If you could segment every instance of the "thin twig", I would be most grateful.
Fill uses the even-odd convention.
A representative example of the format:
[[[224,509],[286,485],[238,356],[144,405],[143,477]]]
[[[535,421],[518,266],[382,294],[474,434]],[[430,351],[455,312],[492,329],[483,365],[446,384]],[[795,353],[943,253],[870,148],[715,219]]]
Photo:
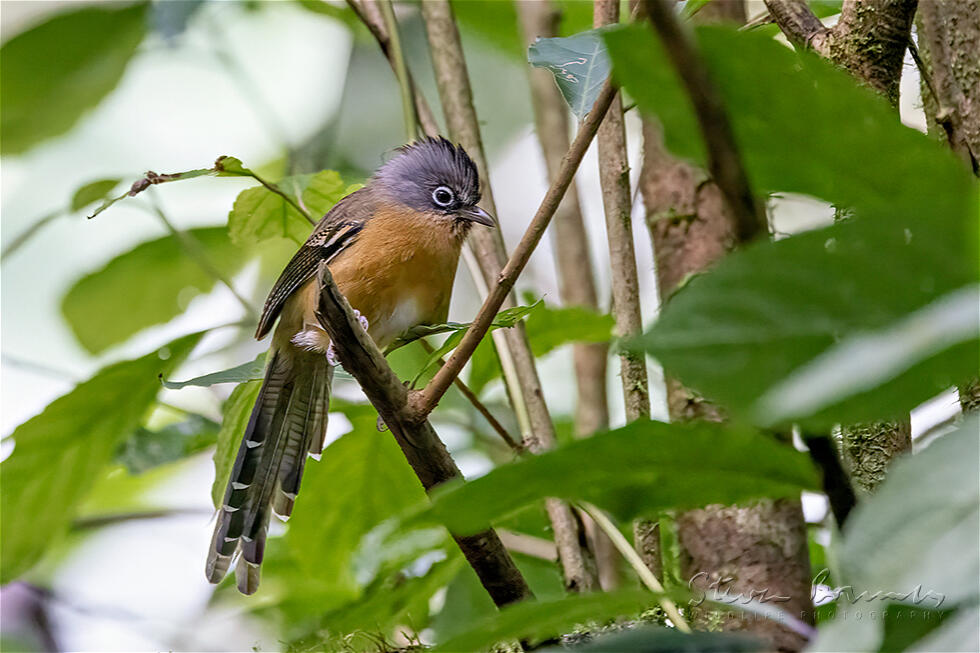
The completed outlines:
[[[317,220],[313,218],[307,209],[299,204],[276,184],[267,181],[254,172],[250,170],[248,175],[242,175],[253,178],[269,191],[280,196],[298,212],[312,225],[317,225]]]
[[[389,53],[400,90],[406,139],[411,142],[417,135],[416,127],[417,123],[415,104],[413,99],[412,84],[408,74],[407,66],[401,44],[398,26],[391,0],[379,0],[379,4],[386,26],[390,43]]]
[[[207,253],[198,241],[191,235],[185,231],[176,228],[162,209],[154,195],[150,194],[149,199],[152,213],[157,216],[188,256],[207,274],[226,287],[243,307],[250,318],[256,318],[257,314],[255,310],[245,298],[238,293],[229,279],[223,275],[214,263],[210,259]]]
[[[0,255],[0,261],[5,261],[41,229],[51,222],[68,213],[65,209],[59,209],[47,214],[37,220],[16,237],[5,247]]]
[[[457,388],[463,395],[485,419],[493,429],[504,441],[512,450],[518,453],[522,453],[524,449],[510,434],[506,429],[496,418],[483,402],[477,396],[462,379],[458,377],[453,381]],[[419,341],[424,350],[431,355],[435,350],[428,342],[424,340]],[[440,365],[444,365],[444,360],[440,357],[438,361]]]
[[[673,6],[665,0],[645,0],[645,6],[653,27],[660,36],[668,56],[678,73],[692,102],[707,147],[709,171],[725,198],[733,217],[739,239],[744,243],[767,232],[768,227],[765,214],[751,188],[721,96],[711,79],[706,65],[690,36],[679,23]]]
[[[631,216],[632,210],[626,135],[621,97],[618,93],[597,132],[598,161],[612,277],[613,311],[618,337],[629,338],[642,332],[642,318],[637,267],[634,248]],[[627,422],[651,415],[645,355],[624,351],[620,353],[622,384]],[[619,0],[594,0],[594,27],[598,28],[619,22]]]
[[[544,233],[562,197],[567,189],[615,94],[615,87],[607,80],[590,112],[582,123],[576,136],[564,158],[558,175],[549,188],[519,244],[515,249],[473,323],[447,362],[421,392],[412,397],[417,419],[422,419],[432,411],[473,353],[492,323],[494,317],[510,291]]]
[[[589,515],[610,539],[621,554],[635,571],[640,579],[648,589],[656,593],[663,594],[665,590],[659,581],[615,525],[605,513],[591,503],[581,502],[579,507]],[[659,597],[658,601],[664,611],[678,630],[690,634],[691,629],[672,600],[666,597]]]
[[[186,508],[182,509],[176,508],[150,510],[87,516],[74,519],[71,524],[71,529],[75,531],[86,530],[114,525],[131,521],[137,521],[187,516],[204,516],[211,515],[213,511],[208,509]]]

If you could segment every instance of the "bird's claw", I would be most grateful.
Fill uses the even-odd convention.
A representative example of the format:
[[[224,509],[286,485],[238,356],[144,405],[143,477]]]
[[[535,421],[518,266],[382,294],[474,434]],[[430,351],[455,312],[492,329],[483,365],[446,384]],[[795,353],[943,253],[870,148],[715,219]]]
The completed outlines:
[[[328,364],[333,367],[340,365],[340,360],[333,342],[331,342],[328,347],[325,354]],[[362,315],[357,309],[353,309],[353,313],[361,326],[366,332],[369,327],[369,322],[366,316]]]

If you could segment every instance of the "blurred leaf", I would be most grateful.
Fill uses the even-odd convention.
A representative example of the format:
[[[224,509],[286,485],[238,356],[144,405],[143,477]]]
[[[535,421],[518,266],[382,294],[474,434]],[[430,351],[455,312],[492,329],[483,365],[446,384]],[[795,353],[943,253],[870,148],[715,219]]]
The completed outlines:
[[[922,601],[923,607],[942,608],[976,600],[980,594],[976,581],[980,573],[980,420],[975,415],[966,419],[956,431],[943,436],[914,456],[898,460],[874,496],[859,504],[849,519],[838,554],[843,583],[854,586],[855,592],[892,592],[917,598],[931,592],[933,596]],[[889,542],[886,550],[880,546],[882,541]]]
[[[683,14],[685,18],[689,18],[693,16],[712,0],[687,0],[683,4]]]
[[[542,356],[562,345],[575,342],[596,343],[608,342],[612,337],[612,331],[615,326],[615,320],[611,315],[598,313],[582,307],[569,307],[557,308],[543,307],[528,318],[526,328],[534,356]]]
[[[526,62],[526,48],[514,3],[497,0],[453,0],[452,5],[454,14],[464,34],[463,41],[466,45],[468,33],[472,33],[501,52],[517,61]],[[592,27],[593,14],[591,3],[580,0],[558,0],[553,3],[558,12],[558,31],[560,36],[568,36],[576,34]]]
[[[215,466],[215,479],[212,486],[212,498],[216,509],[221,505],[226,486],[247,424],[261,387],[261,381],[249,381],[238,385],[225,402],[222,411],[223,416],[220,428],[216,438],[217,445],[213,458]]]
[[[698,41],[728,108],[739,145],[756,190],[805,193],[855,210],[856,217],[846,223],[772,243],[759,243],[723,260],[713,271],[693,280],[673,297],[642,344],[677,378],[738,414],[751,414],[762,423],[793,418],[812,426],[895,417],[950,385],[976,373],[977,341],[951,346],[939,335],[920,358],[847,390],[853,396],[842,398],[837,390],[855,379],[834,371],[838,398],[780,414],[755,404],[768,390],[842,340],[898,328],[897,323],[950,292],[976,283],[976,184],[960,163],[926,136],[901,125],[886,102],[854,83],[850,76],[809,53],[798,54],[766,38],[716,27],[697,29]],[[688,102],[650,30],[625,28],[607,35],[617,75],[645,111],[656,113],[673,150],[700,159],[703,147]],[[854,152],[876,152],[874,166]],[[813,119],[799,120],[802,106]]]
[[[341,608],[328,612],[322,619],[316,633],[290,643],[288,651],[334,650],[375,652],[379,650],[378,642],[372,634],[379,633],[389,638],[396,626],[420,627],[427,620],[429,600],[438,590],[447,585],[465,563],[461,555],[453,553],[447,559],[437,562],[423,575],[407,578],[401,575],[378,582],[367,588],[361,598]]]
[[[601,624],[626,615],[635,615],[656,604],[659,595],[639,590],[624,590],[615,592],[578,595],[554,600],[527,601],[506,607],[476,624],[472,624],[468,631],[438,644],[433,651],[450,652],[488,650],[498,643],[516,640],[526,640],[539,643],[569,631],[579,624],[597,623]]]
[[[572,647],[575,652],[592,653],[748,653],[767,650],[764,643],[742,633],[695,631],[691,633],[683,633],[674,628],[640,626],[640,627],[609,634],[600,633],[587,643]],[[565,647],[545,648],[542,653],[555,653],[567,651]]]
[[[227,369],[192,378],[186,381],[169,381],[161,378],[162,385],[169,389],[180,389],[189,386],[209,387],[216,384],[229,383],[239,383],[264,379],[266,352],[262,352],[252,361]]]
[[[350,404],[334,401],[332,411],[342,410],[353,425],[353,430],[332,443],[324,450],[322,460],[316,463],[309,461],[305,468],[301,492],[290,520],[286,541],[293,556],[307,573],[330,582],[337,598],[349,599],[357,596],[360,588],[354,574],[354,555],[363,537],[385,520],[424,501],[426,494],[391,434],[377,431],[377,412],[368,404]],[[332,607],[328,601],[322,608]]]
[[[819,487],[815,473],[806,455],[768,436],[735,426],[705,423],[691,424],[669,424],[652,421],[636,421],[622,428],[571,443],[551,451],[501,466],[467,484],[455,484],[433,493],[432,505],[422,515],[443,522],[453,533],[474,533],[532,502],[548,497],[589,501],[610,510],[622,519],[654,514],[660,510],[677,507],[695,507],[714,503],[731,504],[766,496],[773,497],[795,495],[799,490]]]
[[[185,31],[190,20],[193,16],[204,4],[204,0],[157,0],[152,3],[150,19],[154,31],[168,41],[172,41]]]
[[[980,651],[980,608],[974,605],[961,608],[953,615],[945,618],[941,626],[930,631],[912,646],[907,649],[919,653],[930,653],[938,651]],[[936,611],[923,611],[918,614],[926,615],[930,618],[935,618]],[[883,653],[888,643],[887,639],[879,650]]]
[[[107,178],[93,181],[83,185],[76,190],[72,198],[70,206],[70,211],[78,211],[90,204],[97,201],[105,199],[108,195],[121,181],[121,179],[115,178]]]
[[[228,230],[232,241],[237,244],[249,244],[276,237],[288,238],[298,243],[304,242],[312,230],[312,224],[287,200],[263,186],[258,186],[241,191],[228,218]],[[318,220],[341,198],[357,189],[357,185],[345,185],[337,172],[326,170],[315,174],[287,177],[279,181],[276,185],[298,205],[300,198],[314,220]]]
[[[3,480],[2,505],[2,553],[0,560],[0,582],[7,583],[29,569],[62,534],[122,439],[137,427],[159,390],[157,375],[168,373],[179,365],[199,341],[200,333],[181,338],[142,358],[117,363],[105,368],[67,394],[49,404],[41,414],[22,424],[13,433],[14,451],[0,466]]]
[[[7,40],[0,49],[0,150],[5,155],[22,153],[39,142],[68,131],[84,113],[96,106],[117,85],[144,36],[147,4],[138,3],[128,6],[106,6],[88,7],[60,13],[42,23]]]
[[[467,382],[472,391],[479,396],[488,383],[501,375],[500,362],[492,338],[486,338],[481,341],[470,360]]]
[[[148,470],[202,451],[215,444],[219,425],[203,416],[192,414],[185,419],[156,430],[140,428],[121,444],[115,455],[115,461],[124,465],[130,474],[142,474]]]
[[[213,288],[216,280],[202,269],[199,264],[185,253],[179,240],[172,235],[145,242],[111,260],[101,269],[84,276],[73,285],[62,300],[62,311],[79,343],[89,352],[98,353],[113,345],[124,341],[144,328],[169,321],[184,311],[190,299]],[[247,260],[243,252],[231,244],[223,227],[206,227],[187,230],[186,234],[195,239],[219,271],[229,276],[242,267]]]
[[[907,648],[941,626],[952,613],[949,609],[944,611],[927,609],[920,606],[910,606],[890,603],[885,610],[883,617],[883,639],[878,651],[882,653],[890,653],[907,650]],[[934,648],[931,651],[938,651],[944,649]],[[976,613],[975,609],[971,611]]]
[[[569,37],[539,38],[528,49],[528,61],[532,66],[545,68],[551,71],[562,94],[575,116],[581,121],[591,109],[610,71],[609,57],[602,39],[605,28],[591,30]]]

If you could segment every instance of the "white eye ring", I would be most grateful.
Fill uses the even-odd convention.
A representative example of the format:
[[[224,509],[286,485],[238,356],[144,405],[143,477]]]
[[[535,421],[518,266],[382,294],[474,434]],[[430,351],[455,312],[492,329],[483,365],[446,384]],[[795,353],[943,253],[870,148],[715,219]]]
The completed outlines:
[[[432,193],[432,199],[434,203],[441,207],[447,207],[451,205],[455,199],[455,196],[453,192],[449,187],[443,185],[436,188]]]

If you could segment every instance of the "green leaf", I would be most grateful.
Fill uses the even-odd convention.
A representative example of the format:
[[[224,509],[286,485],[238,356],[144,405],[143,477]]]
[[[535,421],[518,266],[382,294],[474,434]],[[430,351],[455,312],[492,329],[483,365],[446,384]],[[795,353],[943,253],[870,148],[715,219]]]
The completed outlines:
[[[0,582],[5,584],[29,569],[64,532],[101,471],[111,459],[120,442],[136,429],[159,390],[158,374],[168,373],[180,364],[201,338],[199,333],[181,338],[142,358],[117,363],[105,368],[67,394],[49,404],[41,414],[19,426],[11,436],[15,443],[14,452],[0,466],[3,480],[2,507],[2,554],[0,558]]]
[[[318,220],[343,197],[360,187],[356,185],[345,185],[336,171],[325,170],[313,175],[302,175],[284,178],[276,184],[290,199],[290,201],[262,186],[246,189],[239,194],[228,217],[228,230],[232,241],[237,244],[249,244],[276,237],[288,238],[298,243],[304,242],[312,229],[312,225],[296,207],[300,198],[314,220]]]
[[[293,556],[307,573],[328,583],[334,588],[335,601],[356,597],[360,587],[354,574],[354,555],[363,537],[385,520],[425,501],[424,491],[391,434],[377,431],[377,414],[370,404],[349,404],[333,401],[332,411],[341,409],[353,425],[353,430],[332,443],[324,450],[321,462],[309,461],[305,469],[301,492],[290,520],[286,541]],[[329,601],[320,607],[331,606]],[[329,509],[324,509],[324,500]]]
[[[696,631],[689,633],[684,633],[672,628],[644,626],[606,635],[600,633],[585,644],[576,646],[572,649],[577,653],[674,653],[678,652],[701,653],[748,653],[767,650],[764,643],[746,634],[741,633]],[[563,653],[569,649],[562,647],[543,649],[543,653]]]
[[[89,110],[96,106],[116,86],[145,34],[147,3],[120,7],[107,6],[91,7],[60,13],[40,24],[9,39],[0,50],[0,151],[5,155],[22,153],[41,141],[65,133]]]
[[[610,71],[610,60],[602,39],[604,28],[586,31],[569,37],[539,38],[528,49],[528,61],[532,66],[545,68],[551,71],[562,94],[575,116],[580,120],[591,110]]]
[[[174,423],[157,430],[140,428],[118,448],[115,458],[116,462],[123,464],[130,474],[140,474],[154,468],[202,451],[215,444],[218,431],[218,424],[200,415],[191,415],[184,420]]]
[[[258,396],[261,384],[258,380],[239,384],[224,403],[222,422],[216,439],[217,445],[213,458],[215,466],[215,478],[212,488],[212,498],[216,509],[221,505],[226,486],[249,418]]]
[[[707,423],[673,424],[651,421],[636,421],[622,428],[568,444],[548,452],[495,468],[483,477],[433,493],[432,505],[422,516],[438,520],[455,533],[473,533],[531,503],[547,496],[588,501],[611,510],[624,520],[670,508],[696,507],[712,503],[732,504],[757,498],[795,495],[800,490],[820,487],[815,473],[806,455],[768,436],[744,428]]]
[[[73,195],[70,205],[70,211],[78,211],[92,203],[100,200],[104,200],[108,195],[122,180],[118,178],[108,178],[93,181],[83,185],[77,189]]]
[[[528,317],[526,329],[534,356],[542,356],[562,345],[574,342],[597,343],[608,342],[612,337],[612,331],[615,326],[615,320],[611,315],[598,313],[582,307],[572,307],[554,308],[544,307]]]
[[[113,345],[124,341],[144,328],[166,322],[183,312],[192,298],[213,288],[216,281],[185,253],[179,239],[172,235],[143,243],[113,259],[102,268],[83,277],[74,284],[62,300],[62,312],[80,344],[91,353],[98,353]],[[195,239],[219,271],[230,277],[246,262],[245,254],[230,243],[223,227],[208,227],[188,230],[186,234]]]
[[[856,588],[904,594],[921,585],[920,597],[931,591],[934,597],[923,601],[923,607],[944,608],[960,603],[974,601],[980,596],[976,581],[980,574],[980,442],[980,418],[973,416],[966,419],[955,432],[943,436],[915,456],[898,460],[874,496],[859,504],[849,519],[838,555],[843,582]],[[887,551],[881,548],[882,537],[888,541]]]
[[[169,389],[181,389],[188,386],[209,387],[216,384],[227,383],[241,383],[254,380],[264,379],[266,352],[262,352],[253,360],[231,368],[195,377],[185,381],[169,381],[161,378],[162,385]]]
[[[850,76],[809,53],[798,54],[762,36],[706,26],[697,30],[699,45],[728,108],[738,143],[756,190],[801,192],[854,210],[856,217],[842,224],[771,243],[759,243],[724,259],[713,271],[693,279],[673,296],[641,344],[681,381],[738,414],[766,424],[796,420],[813,427],[894,417],[975,372],[980,349],[961,324],[956,339],[934,328],[928,343],[916,331],[946,295],[976,283],[976,183],[956,158],[923,135],[901,125],[886,102],[854,83]],[[657,113],[673,150],[700,160],[703,148],[687,99],[649,29],[627,28],[606,35],[617,75],[645,111]],[[899,354],[887,365],[864,369],[861,379],[836,366],[812,397],[800,397],[799,368],[813,362],[810,372],[829,369],[820,356],[852,359],[859,344],[864,355],[877,358],[883,347]],[[876,164],[872,166],[854,152],[876,152]],[[900,355],[910,341],[918,347],[916,358]],[[790,407],[786,392],[795,388],[796,404]],[[785,382],[760,404],[758,399]],[[809,119],[799,120],[804,107]]]
[[[463,633],[437,645],[433,652],[481,651],[492,648],[495,644],[516,640],[526,640],[539,643],[566,632],[581,624],[597,623],[602,624],[625,615],[636,615],[655,605],[659,595],[639,590],[624,590],[616,592],[578,595],[554,600],[529,601],[506,607]]]

